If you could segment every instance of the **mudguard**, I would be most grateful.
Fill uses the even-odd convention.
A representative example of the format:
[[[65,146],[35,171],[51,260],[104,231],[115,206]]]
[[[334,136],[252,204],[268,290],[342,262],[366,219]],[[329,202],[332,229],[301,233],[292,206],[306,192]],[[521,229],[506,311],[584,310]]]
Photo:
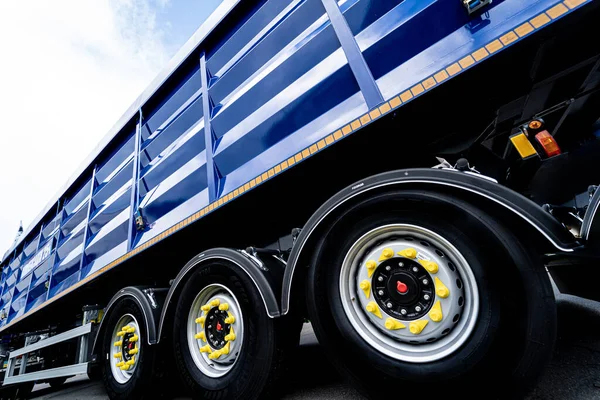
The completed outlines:
[[[530,225],[549,243],[558,250],[568,252],[579,245],[571,234],[552,216],[535,203],[523,196],[497,183],[491,179],[475,173],[446,169],[408,169],[383,173],[367,178],[338,192],[314,213],[305,225],[293,246],[284,275],[282,290],[281,312],[283,316],[289,312],[292,284],[298,265],[311,250],[313,242],[319,239],[319,233],[326,229],[337,216],[353,204],[371,196],[389,191],[395,191],[405,189],[419,189],[452,191],[453,195],[490,203],[498,207],[502,207]]]
[[[147,336],[148,344],[152,345],[157,343],[157,326],[156,321],[158,321],[159,315],[167,289],[152,288],[146,287],[136,287],[130,286],[119,290],[108,303],[104,310],[104,316],[97,331],[98,333],[95,337],[91,353],[95,355],[98,338],[101,338],[104,326],[103,325],[111,311],[113,305],[121,299],[128,297],[137,303],[143,312],[146,322]]]
[[[194,257],[187,263],[174,280],[166,296],[165,305],[162,310],[158,331],[158,340],[162,337],[165,321],[173,310],[179,294],[183,286],[184,279],[192,273],[196,269],[207,263],[213,262],[219,260],[224,260],[232,263],[236,265],[249,276],[258,289],[264,304],[267,314],[271,318],[275,318],[281,315],[279,307],[278,297],[275,293],[274,288],[279,288],[283,269],[282,265],[273,265],[278,262],[274,259],[266,262],[244,251],[240,251],[226,248],[215,248],[204,252]]]
[[[582,238],[586,240],[586,244],[595,248],[600,247],[600,188],[595,190],[595,192],[591,199],[582,224],[581,234]]]

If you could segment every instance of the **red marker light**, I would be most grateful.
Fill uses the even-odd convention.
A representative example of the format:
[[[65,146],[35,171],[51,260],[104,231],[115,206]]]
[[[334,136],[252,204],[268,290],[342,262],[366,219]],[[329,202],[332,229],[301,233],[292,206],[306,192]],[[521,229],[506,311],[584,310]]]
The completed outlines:
[[[542,147],[548,157],[552,157],[561,154],[561,150],[553,136],[546,130],[544,130],[535,135],[535,137],[538,142]]]
[[[404,283],[400,281],[397,281],[397,291],[402,294],[406,293],[408,290],[408,286]]]
[[[217,323],[216,327],[218,331],[221,331],[222,330],[222,326],[219,321],[218,323],[217,321]]]

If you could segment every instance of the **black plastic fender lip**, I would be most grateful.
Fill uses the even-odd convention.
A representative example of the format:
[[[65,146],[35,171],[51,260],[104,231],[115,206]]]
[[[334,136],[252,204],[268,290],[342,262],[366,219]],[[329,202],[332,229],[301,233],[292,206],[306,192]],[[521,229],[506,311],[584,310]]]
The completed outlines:
[[[321,206],[311,217],[302,229],[293,247],[289,257],[282,288],[282,314],[285,315],[289,309],[291,285],[296,265],[304,247],[315,230],[327,217],[339,207],[355,198],[391,188],[396,189],[408,188],[416,186],[429,188],[433,190],[446,188],[450,188],[484,198],[503,207],[533,227],[552,245],[560,252],[571,252],[581,245],[570,232],[551,215],[545,211],[537,204],[520,194],[484,176],[447,169],[405,169],[375,175],[355,183],[340,191]]]

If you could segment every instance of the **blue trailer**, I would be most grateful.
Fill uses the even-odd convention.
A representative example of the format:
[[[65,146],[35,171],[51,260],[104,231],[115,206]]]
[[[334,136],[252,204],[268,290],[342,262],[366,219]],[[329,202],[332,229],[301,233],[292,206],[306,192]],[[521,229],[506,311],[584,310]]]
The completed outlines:
[[[597,157],[600,144],[600,37],[598,0],[225,0],[127,111],[78,170],[1,258],[0,326],[6,390],[27,391],[37,380],[57,384],[80,372],[102,377],[110,398],[154,398],[157,389],[176,374],[197,398],[247,399],[279,395],[298,340],[301,323],[308,318],[333,364],[366,395],[377,399],[396,393],[425,397],[462,395],[467,384],[474,395],[492,386],[500,398],[525,393],[549,359],[555,338],[556,315],[550,275],[561,291],[597,299],[600,229]]]

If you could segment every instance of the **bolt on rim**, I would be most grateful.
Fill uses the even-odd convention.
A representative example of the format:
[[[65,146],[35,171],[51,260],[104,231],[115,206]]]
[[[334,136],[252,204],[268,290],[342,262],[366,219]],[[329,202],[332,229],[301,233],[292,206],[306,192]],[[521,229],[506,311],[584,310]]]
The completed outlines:
[[[219,284],[211,284],[202,289],[195,298],[188,314],[187,329],[187,339],[190,353],[194,362],[201,372],[207,376],[214,378],[222,377],[231,370],[239,357],[244,337],[244,329],[243,316],[237,299],[227,287]]]
[[[110,358],[111,372],[113,376],[118,383],[123,384],[130,380],[136,370],[141,351],[142,340],[138,322],[134,316],[130,314],[125,314],[119,320],[115,326],[112,335],[114,342],[110,348]]]
[[[467,261],[453,245],[437,233],[422,227],[406,224],[393,224],[376,228],[366,233],[351,246],[345,257],[341,268],[339,285],[342,303],[346,315],[359,335],[374,348],[388,356],[404,361],[417,363],[430,362],[446,357],[456,351],[467,339],[474,328],[479,309],[479,297],[475,277]]]

